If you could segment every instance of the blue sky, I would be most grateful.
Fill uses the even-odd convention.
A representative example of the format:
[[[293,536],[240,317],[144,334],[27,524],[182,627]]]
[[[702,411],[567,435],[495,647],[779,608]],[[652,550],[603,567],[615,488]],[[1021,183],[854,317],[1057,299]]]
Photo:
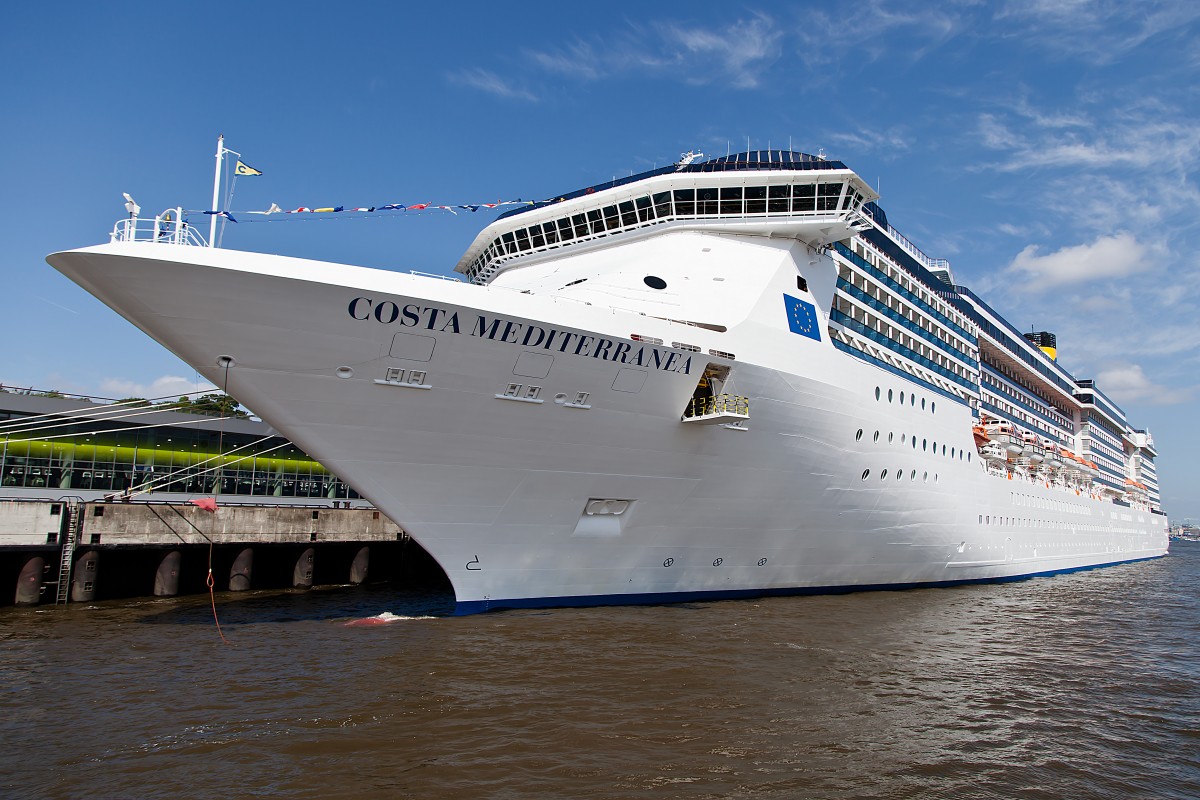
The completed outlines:
[[[891,222],[1018,326],[1056,331],[1061,362],[1079,377],[1091,377],[1157,440],[1164,505],[1174,518],[1200,518],[1200,437],[1194,417],[1200,388],[1199,268],[1200,236],[1200,3],[1061,0],[1021,2],[621,3],[253,3],[207,13],[188,4],[68,2],[7,7],[0,33],[5,125],[0,126],[4,309],[0,383],[108,396],[162,396],[194,383],[195,373],[44,264],[46,253],[105,241],[129,191],[148,213],[176,205],[198,210],[209,206],[216,135],[265,175],[237,182],[234,210],[427,202],[452,204],[553,196],[598,180],[673,162],[683,153],[787,147],[842,160],[879,188]],[[398,217],[332,215],[229,225],[223,245],[387,268],[447,273],[490,215],[428,212]]]

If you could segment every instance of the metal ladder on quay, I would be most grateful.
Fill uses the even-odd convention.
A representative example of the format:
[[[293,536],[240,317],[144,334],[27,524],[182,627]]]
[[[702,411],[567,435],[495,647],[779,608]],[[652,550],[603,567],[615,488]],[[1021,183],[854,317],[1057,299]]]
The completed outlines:
[[[83,511],[82,498],[64,501],[64,509],[68,517],[66,524],[66,533],[61,552],[55,605],[67,604],[69,600],[74,553],[82,529]]]

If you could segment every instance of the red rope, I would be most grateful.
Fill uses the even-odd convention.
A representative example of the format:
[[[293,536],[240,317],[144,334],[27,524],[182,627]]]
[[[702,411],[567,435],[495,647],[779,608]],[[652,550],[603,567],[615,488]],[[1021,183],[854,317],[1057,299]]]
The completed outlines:
[[[228,640],[224,636],[219,621],[215,601],[215,581],[212,569],[212,544],[210,540],[209,568],[208,570],[207,583],[210,593],[210,597],[214,619],[218,633],[225,644],[229,644]]]

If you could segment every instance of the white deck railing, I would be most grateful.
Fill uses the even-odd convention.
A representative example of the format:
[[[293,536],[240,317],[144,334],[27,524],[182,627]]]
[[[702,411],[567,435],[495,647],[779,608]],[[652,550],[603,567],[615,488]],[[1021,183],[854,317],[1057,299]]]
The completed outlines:
[[[207,243],[199,232],[182,219],[182,208],[168,209],[152,219],[133,216],[117,221],[110,236],[112,242],[143,242],[208,247]]]

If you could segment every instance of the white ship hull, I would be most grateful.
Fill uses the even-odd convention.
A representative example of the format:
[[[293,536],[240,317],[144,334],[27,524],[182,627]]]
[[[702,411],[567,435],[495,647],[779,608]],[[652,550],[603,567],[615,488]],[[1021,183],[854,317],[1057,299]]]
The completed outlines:
[[[461,612],[500,607],[640,602],[1001,580],[1155,557],[1167,553],[1166,517],[1054,485],[988,474],[974,449],[970,409],[812,338],[795,335],[781,318],[780,293],[795,289],[791,272],[768,273],[746,308],[743,323],[722,333],[557,297],[280,257],[162,244],[118,243],[50,256],[54,265],[248,406],[378,505],[438,561],[453,585]],[[734,363],[730,390],[749,399],[750,418],[695,425],[680,418],[706,362]],[[902,405],[886,398],[903,391],[921,398]],[[737,353],[736,362],[707,354],[716,349]],[[632,334],[664,340],[662,347],[634,340]]]

